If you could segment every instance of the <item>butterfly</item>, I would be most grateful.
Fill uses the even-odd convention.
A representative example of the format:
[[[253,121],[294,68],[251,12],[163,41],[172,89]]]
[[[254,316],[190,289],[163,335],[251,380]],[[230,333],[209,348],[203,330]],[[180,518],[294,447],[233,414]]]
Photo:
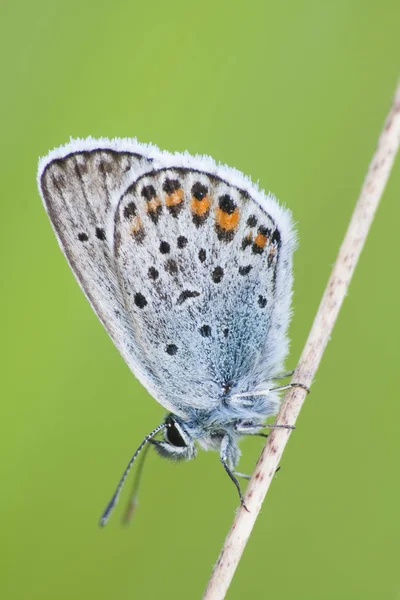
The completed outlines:
[[[278,204],[274,196],[261,190],[239,171],[217,163],[211,157],[162,151],[152,145],[139,143],[136,139],[95,139],[75,140],[50,152],[39,164],[38,183],[43,202],[60,245],[77,280],[97,315],[134,375],[168,412],[162,423],[147,435],[131,459],[100,521],[104,525],[116,503],[130,468],[143,448],[150,442],[161,456],[176,460],[195,458],[198,446],[219,451],[222,465],[234,483],[244,504],[235,469],[240,456],[238,441],[242,435],[262,435],[266,418],[278,412],[280,400],[272,382],[280,377],[288,350],[287,330],[291,315],[292,279],[292,256],[297,242],[290,212]],[[153,439],[161,431],[164,439]]]

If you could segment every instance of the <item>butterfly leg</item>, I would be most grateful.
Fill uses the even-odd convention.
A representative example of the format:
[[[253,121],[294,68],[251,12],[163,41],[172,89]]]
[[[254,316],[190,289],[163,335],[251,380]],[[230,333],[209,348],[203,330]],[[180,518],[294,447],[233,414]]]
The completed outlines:
[[[236,422],[234,426],[234,431],[241,435],[259,435],[263,437],[268,437],[268,434],[261,433],[261,430],[267,428],[276,428],[295,429],[295,427],[288,425],[270,424],[266,424],[253,421],[248,421],[242,420]]]
[[[248,480],[252,479],[251,478],[251,475],[245,474],[240,472],[234,471],[234,475],[241,478]]]
[[[230,401],[234,404],[241,407],[252,406],[254,402],[254,397],[261,396],[268,396],[272,392],[279,392],[294,388],[299,387],[303,389],[308,393],[310,393],[310,388],[304,384],[297,382],[296,382],[272,388],[262,391],[246,392],[236,393],[231,396]],[[246,398],[251,398],[247,401]]]
[[[242,420],[236,422],[234,426],[234,431],[241,435],[260,435],[260,430],[267,427],[265,424],[252,421],[246,421]],[[263,434],[264,437],[268,434]]]
[[[279,375],[274,377],[274,381],[275,380],[285,379],[293,375],[294,371],[295,370],[292,370],[285,372]]]
[[[310,388],[304,384],[296,382],[292,383],[290,383],[286,385],[280,386],[273,388],[270,389],[269,392],[276,391],[283,391],[297,387],[299,387],[303,389],[309,394],[310,392]]]
[[[238,492],[241,504],[246,511],[249,512],[244,500],[240,486],[238,481],[233,470],[233,467],[237,462],[239,456],[239,452],[237,447],[231,436],[225,435],[222,440],[221,444],[220,457],[221,462],[226,472],[234,484]]]
[[[249,480],[251,479],[251,475],[245,474],[240,472],[234,471],[234,475],[236,475],[236,476],[244,479]],[[282,468],[279,466],[278,466],[275,471],[275,475],[280,469]]]
[[[263,437],[267,439],[269,434],[265,434],[259,430],[270,426],[250,421],[238,421],[234,427],[235,431],[243,435],[250,435]],[[235,471],[234,474],[239,477],[249,480],[252,476]],[[275,472],[275,475],[282,467],[278,466]]]

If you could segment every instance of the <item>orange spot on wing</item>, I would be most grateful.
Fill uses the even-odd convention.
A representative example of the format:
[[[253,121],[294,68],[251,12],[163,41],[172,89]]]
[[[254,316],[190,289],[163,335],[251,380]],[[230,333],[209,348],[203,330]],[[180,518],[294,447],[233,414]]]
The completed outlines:
[[[258,233],[255,238],[254,240],[254,244],[260,248],[262,249],[266,246],[267,240],[268,239],[266,235],[262,235],[261,233]]]
[[[184,197],[184,192],[182,188],[176,189],[173,193],[166,195],[165,202],[167,207],[179,205],[183,201]]]
[[[157,209],[161,204],[161,202],[159,198],[157,196],[146,202],[146,210],[149,212],[155,212]]]
[[[210,199],[208,195],[205,196],[205,197],[200,200],[199,200],[194,197],[192,197],[191,202],[191,207],[192,213],[200,217],[205,216],[205,214],[209,211],[210,207]]]
[[[216,222],[218,226],[222,229],[230,231],[234,230],[237,228],[239,221],[239,210],[240,209],[236,208],[233,213],[229,214],[225,212],[220,208],[216,208]]]
[[[133,234],[137,233],[137,232],[143,228],[142,222],[140,218],[141,217],[135,217],[132,222],[130,226],[130,229]]]

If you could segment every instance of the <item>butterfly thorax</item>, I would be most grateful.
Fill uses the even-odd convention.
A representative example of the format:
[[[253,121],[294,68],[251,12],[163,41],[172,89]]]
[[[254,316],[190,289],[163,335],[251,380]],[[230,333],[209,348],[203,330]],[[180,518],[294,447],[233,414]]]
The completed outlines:
[[[240,454],[237,444],[240,437],[247,433],[253,433],[260,430],[268,416],[276,414],[279,404],[279,399],[274,391],[266,395],[239,396],[231,397],[226,396],[216,409],[208,410],[193,409],[187,412],[186,419],[171,413],[167,416],[165,422],[167,426],[164,431],[164,442],[155,441],[156,448],[162,456],[176,460],[193,458],[197,455],[195,441],[202,448],[206,450],[212,449],[222,453],[225,446],[228,455],[228,459],[233,469],[239,458]]]

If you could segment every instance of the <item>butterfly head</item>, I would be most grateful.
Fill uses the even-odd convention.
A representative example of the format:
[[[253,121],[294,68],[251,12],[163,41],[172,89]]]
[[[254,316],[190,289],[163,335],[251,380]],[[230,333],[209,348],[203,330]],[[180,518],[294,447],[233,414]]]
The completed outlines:
[[[194,439],[190,431],[178,417],[170,413],[165,420],[164,437],[164,441],[152,440],[152,443],[160,456],[174,460],[188,460],[196,457],[197,451],[194,443]]]

